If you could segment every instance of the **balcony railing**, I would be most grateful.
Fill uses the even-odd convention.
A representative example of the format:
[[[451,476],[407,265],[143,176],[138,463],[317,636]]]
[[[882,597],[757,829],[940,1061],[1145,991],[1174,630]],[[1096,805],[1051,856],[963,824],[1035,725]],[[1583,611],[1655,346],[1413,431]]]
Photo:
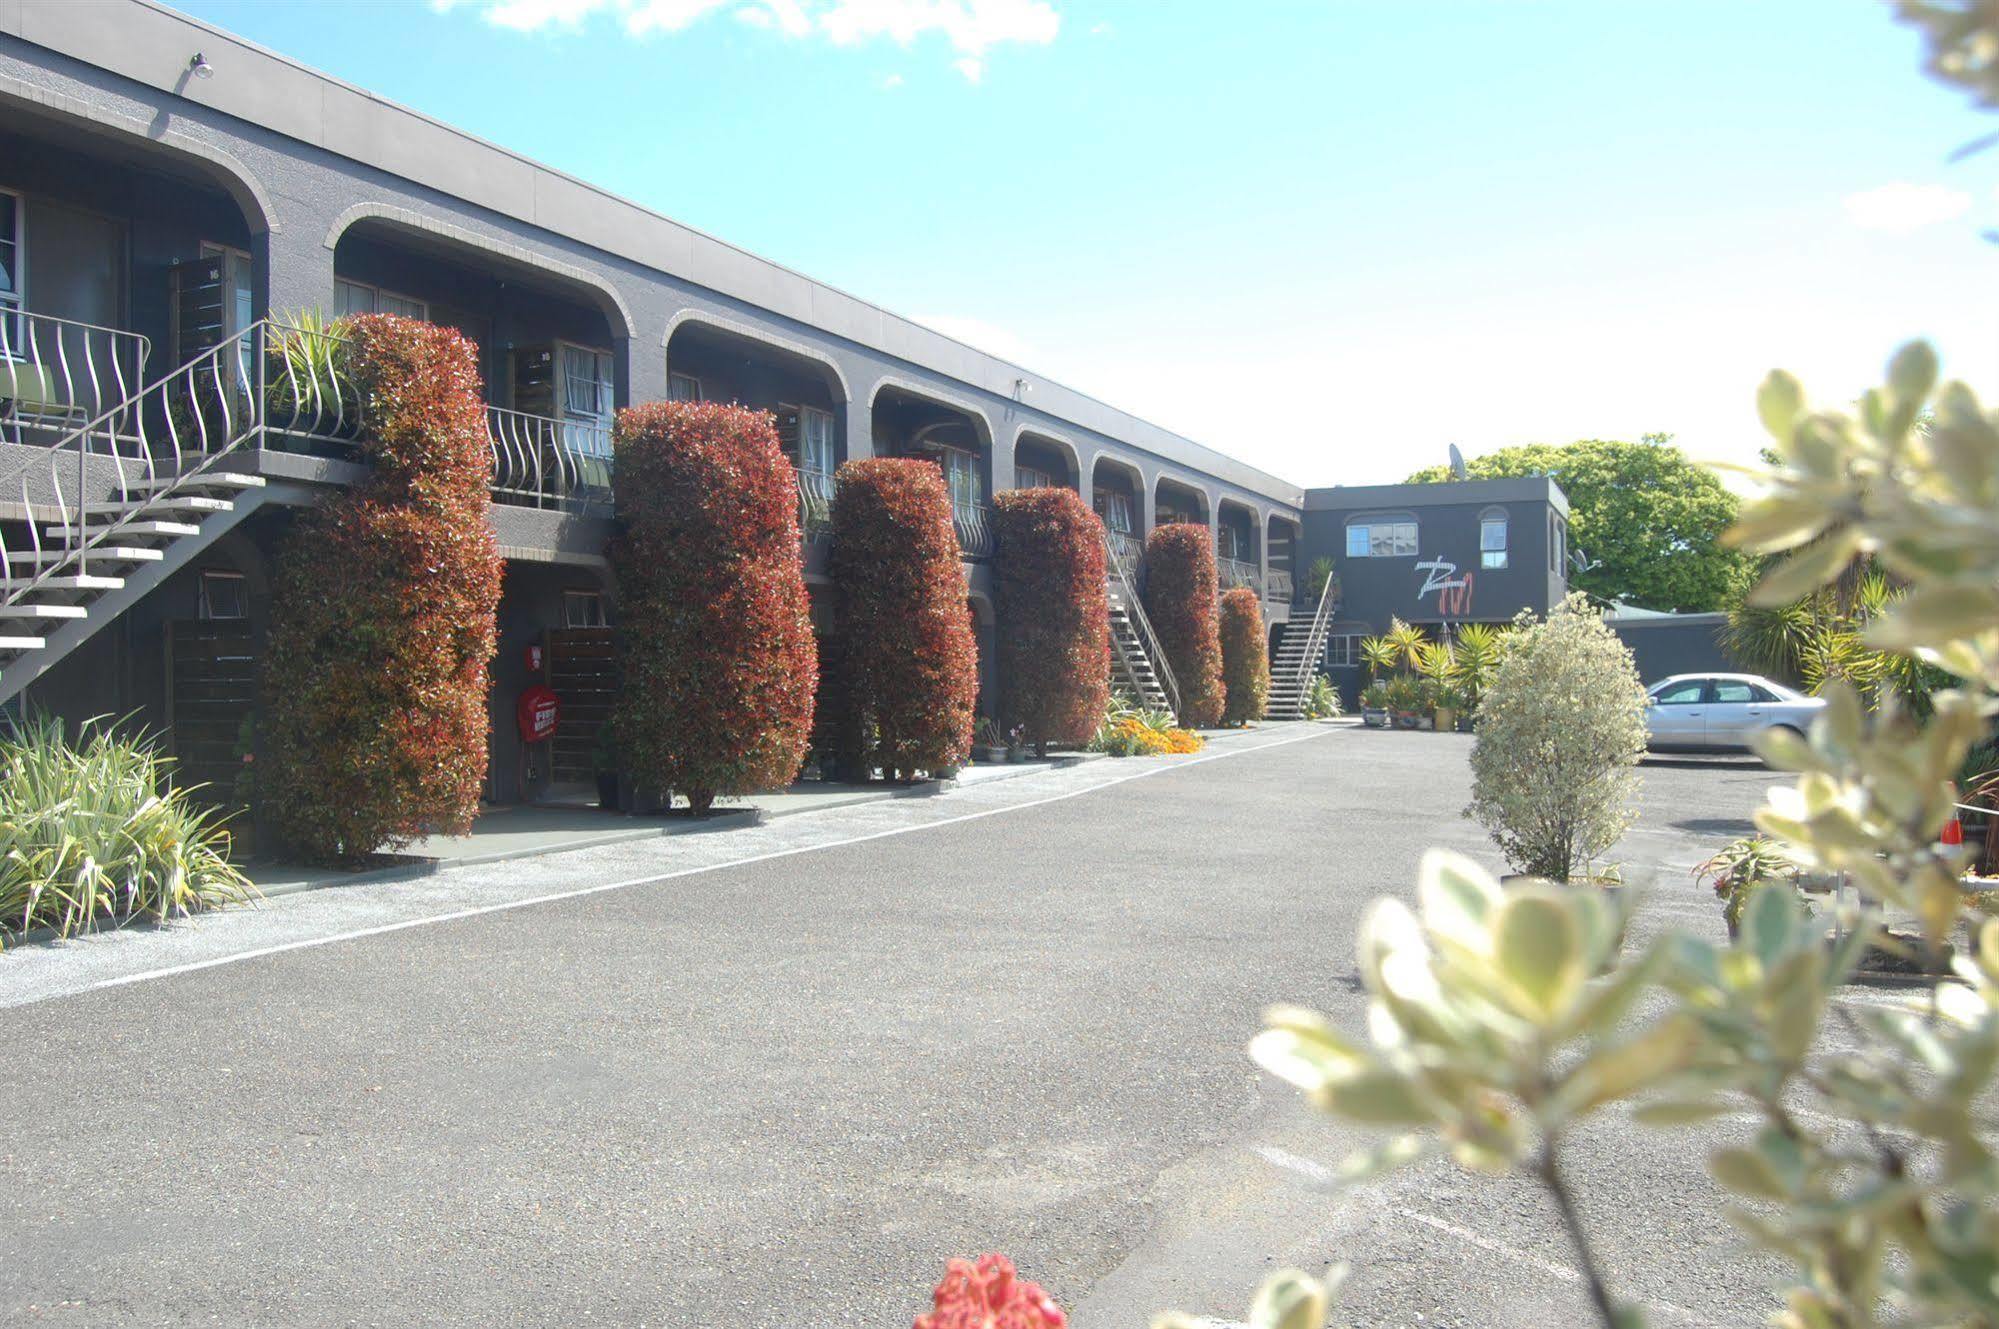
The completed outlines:
[[[1143,560],[1144,541],[1136,535],[1106,528],[1106,545],[1109,556],[1115,565],[1113,571],[1136,585]]]
[[[488,407],[488,428],[493,460],[492,492],[495,502],[561,510],[609,509],[612,500],[611,479],[612,458],[611,433],[605,425],[591,421],[560,420],[499,407]]]
[[[1267,575],[1265,598],[1273,603],[1288,604],[1293,600],[1295,593],[1295,585],[1293,575],[1288,569],[1272,568]]]
[[[813,468],[797,470],[797,483],[800,506],[800,524],[805,540],[820,540],[829,537],[832,505],[835,489],[834,477],[825,471]]]
[[[1217,559],[1218,582],[1222,591],[1245,587],[1261,592],[1261,572],[1256,564],[1237,559],[1224,557]]]
[[[953,500],[953,519],[962,553],[967,559],[983,559],[992,556],[994,546],[988,504]]]
[[[135,412],[121,408],[143,388],[151,342],[139,334],[0,306],[0,442],[51,444],[85,422],[92,422],[98,435],[130,441],[139,438],[142,426]]]

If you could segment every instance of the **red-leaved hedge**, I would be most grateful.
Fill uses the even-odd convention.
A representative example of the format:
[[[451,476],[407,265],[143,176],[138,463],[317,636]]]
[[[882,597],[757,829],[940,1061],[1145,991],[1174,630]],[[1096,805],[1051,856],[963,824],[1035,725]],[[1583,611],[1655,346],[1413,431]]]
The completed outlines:
[[[801,560],[795,475],[768,413],[713,403],[663,401],[621,411],[614,435],[617,532],[611,553],[619,587],[622,678],[613,720],[622,772],[653,794],[684,793],[696,813],[705,812],[717,795],[738,795],[785,786],[794,778],[809,749],[819,666]]]
[[[1260,598],[1255,590],[1238,586],[1221,596],[1219,634],[1225,697],[1223,724],[1237,726],[1264,719],[1269,687],[1268,650]]]
[[[456,331],[394,316],[368,314],[338,324],[344,367],[366,404],[360,449],[374,468],[368,480],[302,515],[278,555],[264,678],[267,769],[257,784],[263,814],[293,851],[319,861],[352,860],[433,832],[464,833],[475,815],[487,767],[489,663],[494,653],[502,561],[486,518],[490,454],[476,348]]]
[[[1224,700],[1216,610],[1217,576],[1213,535],[1205,524],[1173,523],[1155,528],[1147,538],[1143,599],[1147,614],[1164,649],[1180,691],[1180,724],[1190,728],[1211,728],[1222,720]]]
[[[915,1318],[914,1329],[1066,1329],[1067,1315],[1039,1284],[1019,1278],[1013,1263],[1006,1256],[991,1252],[975,1260],[949,1259],[946,1274],[933,1291],[933,1309]]]
[[[850,736],[872,734],[873,748],[855,755],[899,779],[960,766],[969,755],[979,683],[976,642],[967,606],[966,582],[944,477],[935,464],[919,459],[871,458],[850,462],[839,468],[831,521],[832,543],[829,570],[836,592],[836,619],[842,652],[840,693],[853,715],[839,730]]]
[[[1099,520],[1075,492],[1064,488],[1045,487],[1002,493],[995,498],[993,518],[996,541],[994,568],[1002,723],[1023,728],[1025,739],[1042,751],[1047,743],[1084,744],[1093,736],[1107,709],[1109,634],[1104,545]]]

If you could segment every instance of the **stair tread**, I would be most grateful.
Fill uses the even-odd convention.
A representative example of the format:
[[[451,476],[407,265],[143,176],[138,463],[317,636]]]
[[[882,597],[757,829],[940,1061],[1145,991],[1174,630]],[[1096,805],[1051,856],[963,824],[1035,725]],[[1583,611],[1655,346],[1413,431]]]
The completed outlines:
[[[0,606],[0,618],[43,619],[78,619],[87,617],[88,612],[83,606],[30,603]]]
[[[93,505],[87,515],[90,520],[103,516],[146,511],[181,511],[228,512],[233,510],[234,504],[231,500],[202,495],[186,494],[174,494],[162,496],[137,498]]]
[[[160,520],[138,519],[121,527],[119,533],[129,535],[181,536],[198,534],[200,529],[198,525]],[[47,527],[44,534],[49,538],[60,540],[68,539],[70,532],[61,527]]]
[[[11,650],[20,651],[45,649],[46,640],[41,637],[0,634],[0,650]]]
[[[80,574],[35,578],[0,578],[0,590],[11,591],[26,590],[33,587],[45,590],[116,590],[124,587],[125,579],[91,574]]]
[[[264,476],[232,472],[207,472],[197,475],[163,475],[133,484],[131,488],[157,491],[178,486],[192,488],[224,488],[245,489],[265,487],[267,482]]]
[[[88,559],[110,562],[126,561],[133,562],[160,561],[165,556],[161,550],[135,546],[96,546],[88,551]],[[9,555],[9,561],[16,563],[57,564],[73,560],[76,556],[75,551],[66,548]]]

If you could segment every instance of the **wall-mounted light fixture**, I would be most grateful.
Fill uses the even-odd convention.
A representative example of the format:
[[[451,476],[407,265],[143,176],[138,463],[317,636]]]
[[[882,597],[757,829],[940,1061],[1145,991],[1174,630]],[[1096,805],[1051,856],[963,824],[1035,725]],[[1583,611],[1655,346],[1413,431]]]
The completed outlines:
[[[207,61],[203,53],[197,52],[191,58],[187,67],[188,72],[197,78],[205,79],[212,78],[214,71],[213,66]]]
[[[1032,391],[1032,385],[1025,377],[1015,378],[1013,386],[1016,399],[1021,398]]]

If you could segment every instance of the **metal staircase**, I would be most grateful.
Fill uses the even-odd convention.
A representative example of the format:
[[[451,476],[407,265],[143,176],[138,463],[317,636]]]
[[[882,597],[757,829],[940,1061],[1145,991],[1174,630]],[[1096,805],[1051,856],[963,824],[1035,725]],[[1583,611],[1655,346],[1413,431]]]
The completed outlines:
[[[1328,578],[1312,618],[1305,623],[1293,618],[1281,627],[1277,650],[1271,666],[1271,684],[1266,706],[1266,718],[1271,721],[1304,719],[1304,706],[1325,647],[1336,599],[1336,579]]]
[[[320,329],[295,327],[264,320],[73,426],[23,465],[4,492],[20,491],[21,524],[0,530],[0,704],[6,701],[179,569],[262,502],[264,479],[244,462],[272,431],[318,439],[351,438],[360,425],[359,395],[337,375],[336,338]]]
[[[1107,577],[1114,682],[1147,708],[1169,710],[1177,717],[1180,709],[1180,690],[1137,594],[1126,561],[1119,558],[1106,533]]]

